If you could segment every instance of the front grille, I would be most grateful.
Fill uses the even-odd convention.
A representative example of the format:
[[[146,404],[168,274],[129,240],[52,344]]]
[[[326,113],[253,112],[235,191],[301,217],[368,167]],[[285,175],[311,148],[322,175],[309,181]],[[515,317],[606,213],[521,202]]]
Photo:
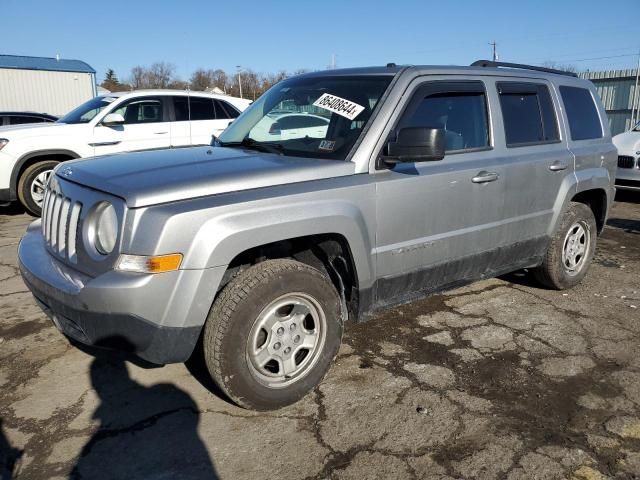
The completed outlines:
[[[78,228],[78,222],[82,206],[80,202],[74,201],[50,189],[47,189],[43,203],[42,220],[42,232],[46,243],[52,253],[73,263],[77,263],[76,249]]]
[[[635,164],[635,158],[630,156],[618,156],[618,167],[621,168],[629,169],[634,168]]]

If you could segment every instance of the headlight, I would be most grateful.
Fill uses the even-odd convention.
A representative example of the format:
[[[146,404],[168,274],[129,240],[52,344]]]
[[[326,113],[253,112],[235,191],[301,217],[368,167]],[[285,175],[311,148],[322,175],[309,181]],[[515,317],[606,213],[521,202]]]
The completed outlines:
[[[114,250],[117,238],[118,226],[118,222],[116,212],[113,206],[107,202],[102,202],[98,204],[94,213],[94,227],[93,242],[96,250],[103,255],[108,255]]]
[[[9,140],[5,138],[0,138],[0,150],[2,150],[9,142]]]

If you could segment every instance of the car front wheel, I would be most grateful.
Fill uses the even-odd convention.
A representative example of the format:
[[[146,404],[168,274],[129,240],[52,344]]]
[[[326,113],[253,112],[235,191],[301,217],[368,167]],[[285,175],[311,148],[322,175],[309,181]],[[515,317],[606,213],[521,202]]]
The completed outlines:
[[[43,161],[34,164],[25,169],[20,178],[18,184],[18,197],[21,203],[28,212],[35,216],[40,216],[42,211],[42,205],[44,198],[44,193],[50,176],[53,170],[58,163],[57,161]]]
[[[341,300],[334,286],[322,272],[303,263],[285,259],[265,261],[249,268],[230,282],[216,299],[206,322],[203,341],[205,361],[209,372],[216,383],[234,402],[243,407],[258,410],[271,410],[291,404],[300,399],[320,382],[328,370],[339,349],[343,328]]]

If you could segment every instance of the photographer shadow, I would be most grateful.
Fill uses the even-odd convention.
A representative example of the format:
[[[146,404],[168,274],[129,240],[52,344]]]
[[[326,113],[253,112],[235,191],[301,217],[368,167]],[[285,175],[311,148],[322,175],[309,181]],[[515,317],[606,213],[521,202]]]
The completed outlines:
[[[84,446],[70,475],[70,479],[108,479],[156,478],[207,479],[219,478],[207,449],[197,431],[200,415],[195,402],[188,393],[172,384],[164,383],[147,387],[134,381],[130,376],[124,358],[112,352],[106,353],[96,352],[90,368],[91,383],[101,402],[92,415],[100,422],[99,428]]]

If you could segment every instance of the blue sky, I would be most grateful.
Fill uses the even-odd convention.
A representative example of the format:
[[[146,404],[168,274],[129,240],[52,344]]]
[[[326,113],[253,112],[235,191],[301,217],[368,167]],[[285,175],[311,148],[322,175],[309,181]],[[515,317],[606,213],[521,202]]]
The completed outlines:
[[[338,67],[384,64],[388,62],[423,64],[468,64],[477,58],[490,58],[490,41],[496,40],[501,60],[535,64],[549,60],[591,70],[636,67],[640,45],[639,34],[640,0],[594,1],[590,0],[486,1],[457,0],[433,1],[396,0],[391,2],[332,0],[310,2],[285,0],[273,1],[138,0],[98,2],[82,0],[1,0],[0,53],[81,59],[94,66],[101,81],[107,68],[113,68],[121,79],[126,79],[132,66],[162,61],[173,63],[179,75],[185,79],[198,67],[234,70],[237,64],[261,72],[290,71],[300,68],[325,69],[334,53]]]

